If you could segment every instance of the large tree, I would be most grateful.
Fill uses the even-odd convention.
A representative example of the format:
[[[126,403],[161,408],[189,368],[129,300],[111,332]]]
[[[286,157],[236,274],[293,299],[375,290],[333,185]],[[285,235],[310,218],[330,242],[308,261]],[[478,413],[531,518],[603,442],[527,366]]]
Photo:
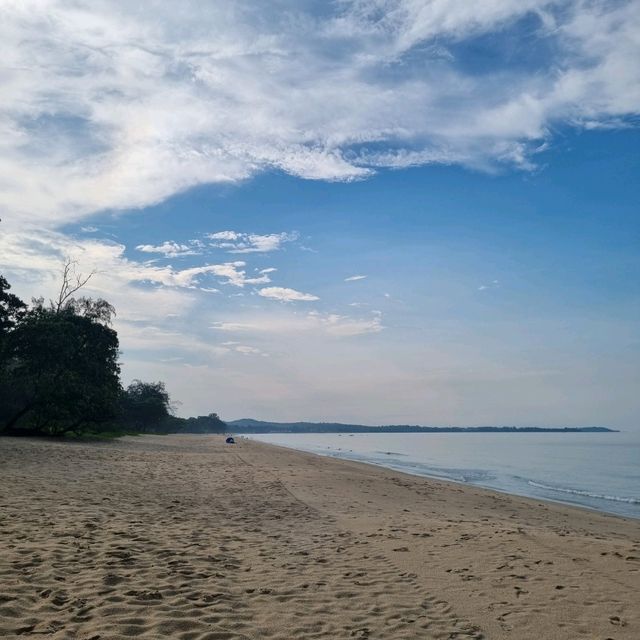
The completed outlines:
[[[30,309],[8,337],[7,348],[11,378],[9,384],[18,400],[12,415],[6,420],[5,428],[11,430],[25,429],[32,432],[58,435],[71,431],[81,431],[88,426],[108,421],[114,416],[120,391],[117,334],[104,320],[105,303],[85,301],[82,314],[71,306],[59,311],[41,306]]]
[[[68,259],[64,267],[61,289],[57,300],[45,305],[44,299],[34,300],[30,310],[15,296],[8,293],[9,284],[0,276],[0,402],[0,429],[58,435],[108,421],[115,415],[120,392],[117,333],[109,326],[115,310],[106,301],[71,297],[89,280],[76,275],[72,262]]]
[[[110,325],[115,309],[105,300],[74,296],[90,279],[76,274],[74,263],[68,259],[64,266],[61,289],[55,300],[36,299],[29,308],[16,296],[10,293],[10,284],[0,274],[0,433],[62,435],[71,432],[82,433],[106,424],[108,429],[166,433],[188,431],[199,433],[223,432],[225,425],[215,413],[186,420],[174,416],[170,399],[163,383],[134,380],[125,391],[120,385],[119,348],[117,333]]]

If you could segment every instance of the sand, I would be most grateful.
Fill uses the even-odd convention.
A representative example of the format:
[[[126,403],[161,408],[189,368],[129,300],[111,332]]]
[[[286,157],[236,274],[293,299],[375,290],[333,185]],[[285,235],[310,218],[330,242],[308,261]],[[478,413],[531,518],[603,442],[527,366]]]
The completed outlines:
[[[554,504],[520,498],[245,441],[232,447],[216,436],[129,437],[109,443],[70,443],[0,438],[0,636],[5,638],[114,639],[133,637],[189,640],[285,638],[511,638],[515,639],[640,638],[640,522]]]

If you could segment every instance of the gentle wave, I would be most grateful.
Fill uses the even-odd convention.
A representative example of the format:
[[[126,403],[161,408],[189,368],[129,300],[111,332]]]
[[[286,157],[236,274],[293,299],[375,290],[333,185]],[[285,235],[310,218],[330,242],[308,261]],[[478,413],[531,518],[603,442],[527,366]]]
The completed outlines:
[[[556,434],[525,434],[515,437],[487,434],[360,434],[347,438],[337,434],[273,434],[249,437],[269,443],[333,457],[371,464],[409,474],[477,486],[532,498],[552,500],[633,518],[640,518],[640,495],[637,490],[640,479],[640,432],[629,437],[618,434],[580,434],[572,437]],[[559,446],[569,447],[573,455],[567,461],[558,451]],[[608,446],[610,455],[602,456],[602,446]]]
[[[389,458],[376,457],[364,454],[355,453],[351,450],[333,449],[328,447],[327,450],[305,449],[310,452],[337,458],[357,461],[390,469],[423,477],[432,477],[437,479],[450,480],[462,483],[472,482],[471,478],[480,477],[483,472],[470,472],[466,475],[462,475],[459,470],[442,468],[429,466],[417,463],[407,463]],[[388,452],[379,451],[378,454],[387,456]],[[395,454],[401,456],[408,457],[407,454]]]
[[[375,464],[403,472],[426,477],[431,477],[459,482],[472,484],[486,482],[494,477],[492,474],[487,471],[478,469],[452,468],[440,467],[430,465],[392,460],[388,460],[366,456],[358,456],[358,460],[364,462],[371,464]],[[407,457],[407,454],[398,454]],[[386,454],[388,452],[376,452]]]
[[[571,494],[598,499],[635,504],[640,504],[640,499],[631,497],[614,496],[592,493],[587,491],[547,485],[529,480],[528,484],[535,487],[557,492]]]

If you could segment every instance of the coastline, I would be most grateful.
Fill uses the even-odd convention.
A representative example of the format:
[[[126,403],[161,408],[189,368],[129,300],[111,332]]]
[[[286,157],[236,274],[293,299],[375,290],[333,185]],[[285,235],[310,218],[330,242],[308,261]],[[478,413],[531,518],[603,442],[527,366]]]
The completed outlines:
[[[121,636],[195,638],[321,637],[346,638],[635,638],[640,634],[640,527],[637,521],[567,505],[505,494],[471,485],[411,475],[368,464],[322,456],[245,439],[227,447],[220,436],[144,436],[103,443],[70,444],[6,438],[0,441],[2,513],[0,547],[0,631],[7,638],[46,633],[55,638],[116,638]]]
[[[247,440],[258,444],[325,458],[330,458],[342,462],[375,467],[402,476],[407,476],[411,478],[420,478],[430,481],[476,489],[527,501],[538,506],[544,504],[559,505],[566,508],[618,518],[630,523],[637,522],[640,527],[640,518],[623,515],[610,511],[559,499],[537,497],[513,492],[507,490],[438,475],[412,471],[393,466],[380,461],[368,460],[360,460],[341,455],[301,449],[291,446],[254,440],[243,434],[238,435]]]
[[[634,520],[640,520],[640,499],[631,480],[623,487],[618,479],[626,473],[633,478],[638,468],[632,453],[613,463],[615,470],[612,474],[607,465],[602,465],[602,450],[587,449],[582,468],[574,466],[567,475],[563,460],[555,464],[548,464],[550,458],[544,448],[554,444],[549,441],[527,443],[533,445],[534,458],[522,456],[523,447],[515,450],[511,447],[495,449],[495,445],[503,445],[501,441],[484,443],[485,434],[478,436],[480,448],[475,449],[469,439],[466,446],[459,447],[455,441],[460,435],[455,435],[450,442],[441,440],[426,452],[423,447],[424,440],[411,441],[412,435],[401,441],[384,441],[385,433],[373,441],[367,440],[368,434],[337,434],[355,436],[351,440],[327,438],[326,434],[305,434],[288,437],[280,434],[260,435],[239,433],[238,435],[256,441],[323,456],[369,464],[409,475],[491,490],[503,494],[580,508]],[[628,442],[628,450],[640,452],[640,439],[634,438]],[[532,460],[542,459],[544,464],[532,469]],[[588,455],[596,451],[599,455],[588,465]]]

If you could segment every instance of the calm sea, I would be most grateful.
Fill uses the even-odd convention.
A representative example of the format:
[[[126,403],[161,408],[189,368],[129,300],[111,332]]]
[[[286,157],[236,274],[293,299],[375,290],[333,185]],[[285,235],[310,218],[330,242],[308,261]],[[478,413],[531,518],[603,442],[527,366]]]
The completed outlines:
[[[247,436],[260,441],[324,455],[374,464],[416,475],[438,478],[490,488],[509,493],[578,505],[606,512],[640,519],[640,432],[634,433],[532,434],[276,434]]]

